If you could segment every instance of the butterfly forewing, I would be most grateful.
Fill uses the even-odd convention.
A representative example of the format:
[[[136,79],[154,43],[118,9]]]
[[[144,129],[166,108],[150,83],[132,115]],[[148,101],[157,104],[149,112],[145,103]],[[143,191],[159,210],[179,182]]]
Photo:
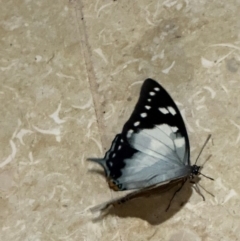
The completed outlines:
[[[169,160],[174,155],[174,162],[177,160],[185,165],[190,165],[189,158],[189,142],[187,133],[183,119],[176,105],[166,90],[155,81],[151,79],[147,79],[142,86],[139,99],[131,116],[124,126],[123,129],[122,134],[134,148],[142,152],[149,153],[149,151],[157,152],[161,155],[167,155]],[[142,140],[143,136],[145,140]]]

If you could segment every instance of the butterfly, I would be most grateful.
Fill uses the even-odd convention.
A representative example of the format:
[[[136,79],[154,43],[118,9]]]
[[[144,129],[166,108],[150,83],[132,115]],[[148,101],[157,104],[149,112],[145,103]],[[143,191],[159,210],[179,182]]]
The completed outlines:
[[[111,146],[103,158],[88,158],[88,160],[98,163],[103,167],[109,185],[114,191],[133,190],[138,190],[122,198],[115,199],[91,209],[91,211],[103,210],[112,205],[119,204],[135,197],[140,193],[147,191],[158,186],[167,187],[171,185],[175,185],[180,182],[184,184],[187,179],[192,179],[200,174],[200,166],[195,164],[191,166],[190,157],[190,146],[187,131],[181,113],[173,100],[164,88],[154,80],[149,78],[145,80],[142,86],[139,99],[129,119],[124,125],[121,133],[117,134],[112,142]]]

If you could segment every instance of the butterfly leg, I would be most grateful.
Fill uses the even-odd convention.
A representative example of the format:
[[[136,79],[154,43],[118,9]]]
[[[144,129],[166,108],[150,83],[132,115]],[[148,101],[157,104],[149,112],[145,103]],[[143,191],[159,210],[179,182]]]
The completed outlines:
[[[185,183],[186,183],[187,179],[185,179],[182,183],[182,185],[176,190],[171,199],[168,205],[168,206],[165,211],[167,212],[170,207],[173,200],[177,193],[181,190]]]
[[[214,194],[213,194],[209,191],[204,188],[203,186],[198,183],[198,186],[201,188],[207,193],[213,197],[215,197]]]
[[[198,194],[203,198],[203,201],[205,201],[205,197],[204,196],[201,192],[198,185],[197,184],[196,182],[194,187],[193,185],[193,187]]]

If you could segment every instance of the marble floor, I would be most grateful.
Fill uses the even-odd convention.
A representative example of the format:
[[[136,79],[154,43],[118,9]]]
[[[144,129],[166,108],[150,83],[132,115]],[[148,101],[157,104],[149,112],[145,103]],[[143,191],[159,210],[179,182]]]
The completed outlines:
[[[16,1],[1,1],[0,16],[0,70],[1,74],[0,83],[0,143],[0,240],[11,241],[54,241],[58,240],[77,241],[148,241],[214,241],[219,240],[227,241],[240,240],[240,181],[240,93],[240,2],[236,0],[223,1],[169,0],[141,0],[137,1],[105,0],[90,1],[84,0],[46,1]],[[207,135],[211,133],[212,138],[199,160],[199,166],[211,155],[202,172],[216,179],[212,181],[202,177],[200,184],[207,192],[203,191],[206,202],[188,185],[176,196],[169,211],[165,212],[167,200],[172,196],[168,193],[152,195],[130,201],[111,210],[104,216],[89,213],[88,208],[123,194],[110,190],[104,177],[94,172],[101,169],[95,164],[85,161],[89,157],[102,157],[110,145],[115,134],[119,132],[131,113],[138,98],[140,88],[143,80],[150,77],[154,78],[168,90],[178,105],[185,120],[191,144],[191,158],[193,163]]]

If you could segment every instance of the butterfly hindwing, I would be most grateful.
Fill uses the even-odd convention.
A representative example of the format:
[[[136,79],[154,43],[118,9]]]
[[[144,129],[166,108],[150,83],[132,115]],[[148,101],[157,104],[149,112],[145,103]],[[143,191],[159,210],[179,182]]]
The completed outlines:
[[[106,152],[104,158],[88,158],[88,160],[96,162],[101,165],[104,169],[107,178],[108,178],[111,189],[112,188],[115,190],[125,190],[126,188],[119,182],[119,178],[122,176],[122,172],[126,167],[126,160],[131,159],[135,153],[139,152],[133,148],[125,141],[123,139],[121,134],[117,134],[112,142],[110,149]]]

